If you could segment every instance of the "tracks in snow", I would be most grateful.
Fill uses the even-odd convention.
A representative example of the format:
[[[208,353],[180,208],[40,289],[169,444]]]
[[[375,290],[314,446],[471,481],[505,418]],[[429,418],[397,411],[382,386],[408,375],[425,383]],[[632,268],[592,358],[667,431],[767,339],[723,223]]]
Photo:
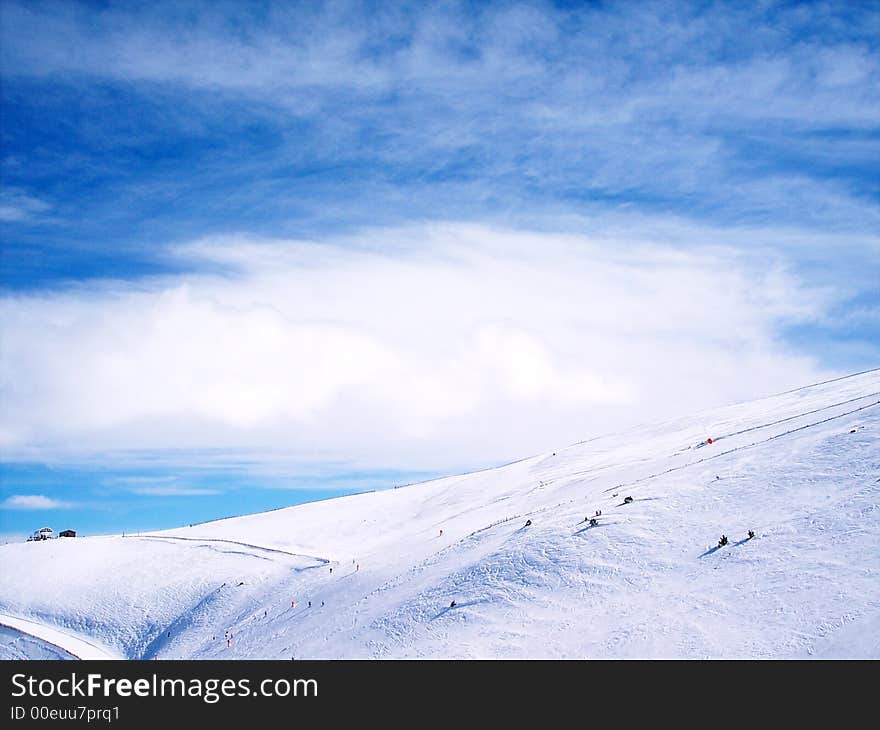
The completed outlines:
[[[608,488],[604,493],[630,486],[674,472],[678,471],[737,452],[756,447],[785,436],[835,420],[865,410],[876,407],[880,404],[880,400],[845,412],[774,435],[764,439],[740,446],[700,459],[670,468],[666,470]]]
[[[183,541],[201,543],[220,543],[233,545],[246,548],[260,552],[283,555],[287,556],[315,561],[315,565],[307,566],[298,570],[305,570],[329,564],[330,560],[322,557],[290,552],[276,548],[271,548],[238,541],[216,538],[202,538],[173,536],[151,535],[140,535],[133,539],[145,539],[175,541]]]
[[[621,490],[644,482],[743,450],[753,448],[779,438],[875,407],[880,406],[880,399],[871,403],[813,422],[776,434],[764,439],[732,448],[716,454],[670,468],[660,472],[619,484],[604,490],[603,494]],[[430,564],[434,563],[444,554],[459,547],[479,534],[515,520],[526,518],[556,510],[582,500],[582,496],[574,498],[500,519],[474,531],[430,556],[410,570],[419,570]],[[880,395],[879,391],[774,421],[740,430],[719,438],[730,437],[769,427]],[[595,473],[591,470],[581,473],[544,481],[542,488],[563,480],[568,481],[575,477]],[[608,468],[601,466],[600,471]]]

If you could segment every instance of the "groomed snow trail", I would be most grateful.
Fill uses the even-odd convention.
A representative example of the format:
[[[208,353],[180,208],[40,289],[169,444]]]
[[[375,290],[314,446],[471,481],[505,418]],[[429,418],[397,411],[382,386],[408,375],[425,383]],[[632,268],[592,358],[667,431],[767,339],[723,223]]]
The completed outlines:
[[[104,660],[111,659],[121,659],[121,656],[87,638],[44,624],[0,613],[0,626],[39,640],[78,659]]]

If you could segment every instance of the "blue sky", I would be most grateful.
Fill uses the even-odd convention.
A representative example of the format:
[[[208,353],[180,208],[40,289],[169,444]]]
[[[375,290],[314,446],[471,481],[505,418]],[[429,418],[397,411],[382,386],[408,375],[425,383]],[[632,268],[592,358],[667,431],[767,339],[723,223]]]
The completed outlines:
[[[880,364],[880,208],[878,202],[880,147],[880,11],[869,3],[58,3],[9,1],[0,8],[0,175],[0,280],[3,314],[0,345],[0,533],[16,535],[57,520],[89,532],[168,526],[496,463],[637,421],[700,409]]]

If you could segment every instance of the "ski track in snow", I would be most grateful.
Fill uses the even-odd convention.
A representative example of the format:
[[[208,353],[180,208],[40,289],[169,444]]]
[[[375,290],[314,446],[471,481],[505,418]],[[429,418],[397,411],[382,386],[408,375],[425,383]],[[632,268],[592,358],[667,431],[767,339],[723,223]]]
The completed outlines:
[[[142,534],[138,533],[137,539],[146,539],[176,541],[186,541],[200,543],[222,543],[246,548],[252,551],[285,555],[298,558],[304,558],[308,560],[314,561],[314,565],[305,566],[304,570],[319,565],[330,563],[329,559],[313,556],[294,553],[274,548],[269,548],[238,541],[213,538],[197,538],[152,534],[148,533]],[[228,552],[232,554],[249,555],[255,557],[261,557],[251,552]]]
[[[160,532],[3,546],[0,551],[4,580],[0,588],[0,657],[72,658],[597,657],[880,657],[880,371],[870,371],[754,401],[584,441],[563,449],[470,474]],[[586,524],[597,509],[603,511],[596,526]],[[716,546],[722,532],[730,538],[728,546]]]

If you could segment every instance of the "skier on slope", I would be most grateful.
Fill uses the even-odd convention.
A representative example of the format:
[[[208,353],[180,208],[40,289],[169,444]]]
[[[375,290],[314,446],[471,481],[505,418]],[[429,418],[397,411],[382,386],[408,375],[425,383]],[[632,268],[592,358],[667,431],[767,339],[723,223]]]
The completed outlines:
[[[722,534],[721,538],[720,538],[718,546],[720,547],[725,546],[729,543],[728,539],[726,535]]]

